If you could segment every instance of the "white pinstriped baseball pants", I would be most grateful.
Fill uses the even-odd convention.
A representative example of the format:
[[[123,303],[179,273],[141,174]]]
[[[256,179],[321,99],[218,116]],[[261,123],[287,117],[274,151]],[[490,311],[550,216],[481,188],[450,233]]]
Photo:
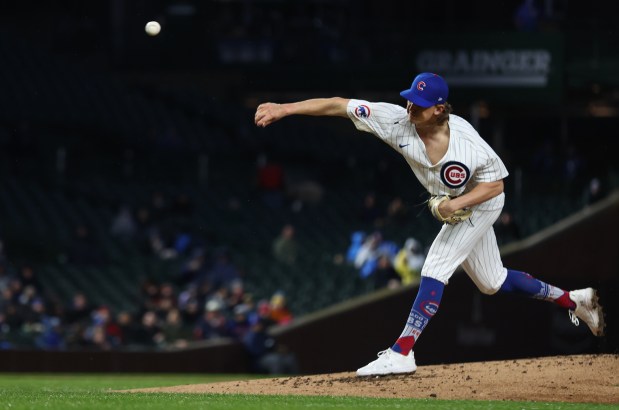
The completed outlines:
[[[455,225],[444,224],[431,246],[422,269],[421,275],[433,278],[446,284],[460,264],[481,292],[487,294],[493,294],[497,292],[507,277],[507,270],[503,265],[493,226],[500,214],[502,209],[495,210],[489,211],[474,210],[471,219]]]

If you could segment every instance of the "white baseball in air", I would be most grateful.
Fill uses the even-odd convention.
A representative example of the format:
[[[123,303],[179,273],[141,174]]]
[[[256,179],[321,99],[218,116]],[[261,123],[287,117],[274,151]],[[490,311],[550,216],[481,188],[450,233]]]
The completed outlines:
[[[160,33],[161,28],[160,24],[156,21],[150,21],[146,24],[145,29],[146,33],[151,36],[155,36]]]

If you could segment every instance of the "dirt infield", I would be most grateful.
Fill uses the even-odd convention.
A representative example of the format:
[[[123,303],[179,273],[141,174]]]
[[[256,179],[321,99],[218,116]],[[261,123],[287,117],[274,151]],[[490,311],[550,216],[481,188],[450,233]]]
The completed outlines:
[[[619,355],[574,355],[529,359],[426,366],[421,366],[414,375],[373,378],[358,378],[352,373],[342,373],[265,379],[130,390],[130,392],[206,393],[235,394],[311,395],[398,398],[421,398],[568,402],[619,403]]]

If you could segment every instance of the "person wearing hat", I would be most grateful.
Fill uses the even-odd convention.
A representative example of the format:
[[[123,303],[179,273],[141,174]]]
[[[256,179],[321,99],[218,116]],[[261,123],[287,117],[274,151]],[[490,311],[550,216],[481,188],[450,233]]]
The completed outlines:
[[[402,285],[418,284],[420,280],[421,272],[425,259],[421,244],[414,238],[410,237],[405,242],[403,247],[397,253],[394,260],[394,269],[400,277]]]
[[[508,269],[503,266],[493,227],[503,208],[505,199],[503,179],[509,174],[501,159],[468,121],[452,113],[447,82],[438,74],[425,72],[417,75],[409,88],[399,93],[406,101],[406,107],[394,104],[336,97],[313,99],[285,104],[265,103],[258,106],[254,119],[257,126],[264,127],[289,115],[338,116],[350,119],[359,130],[373,134],[402,155],[417,178],[430,195],[429,204],[432,215],[443,224],[429,250],[422,268],[419,289],[403,331],[391,347],[379,352],[377,359],[357,370],[357,376],[372,376],[415,372],[417,368],[412,349],[420,335],[439,307],[444,287],[457,268],[461,266],[478,288],[485,294],[512,293],[552,302],[568,310],[572,322],[578,326],[580,320],[585,322],[595,336],[603,336],[605,318],[595,289],[587,288],[569,292],[543,282],[524,272]]]

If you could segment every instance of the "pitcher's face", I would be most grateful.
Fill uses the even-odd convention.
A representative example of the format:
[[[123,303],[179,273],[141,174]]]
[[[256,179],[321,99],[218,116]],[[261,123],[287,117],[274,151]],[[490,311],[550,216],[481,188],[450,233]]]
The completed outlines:
[[[423,124],[431,122],[435,115],[440,114],[445,107],[442,105],[437,105],[431,106],[426,108],[418,106],[409,101],[407,102],[407,107],[406,107],[410,122],[416,125]]]

